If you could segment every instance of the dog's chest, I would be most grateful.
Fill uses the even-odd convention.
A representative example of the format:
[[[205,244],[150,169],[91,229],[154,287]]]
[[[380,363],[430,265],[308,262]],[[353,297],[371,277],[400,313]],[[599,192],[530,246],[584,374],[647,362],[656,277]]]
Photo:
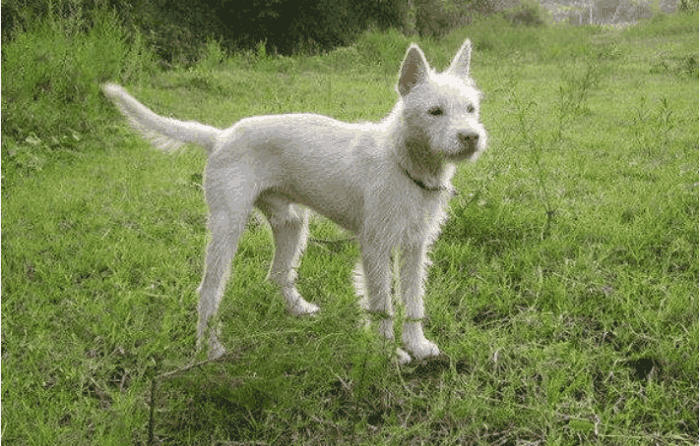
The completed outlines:
[[[446,218],[445,210],[448,198],[448,192],[425,193],[421,190],[409,191],[403,190],[386,190],[386,195],[376,197],[366,202],[365,217],[363,230],[379,233],[392,245],[420,245],[432,242],[439,233],[441,225]]]

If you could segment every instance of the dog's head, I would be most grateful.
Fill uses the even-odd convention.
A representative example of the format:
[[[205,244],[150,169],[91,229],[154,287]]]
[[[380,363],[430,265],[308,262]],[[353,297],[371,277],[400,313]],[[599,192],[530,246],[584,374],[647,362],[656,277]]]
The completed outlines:
[[[412,144],[422,147],[430,153],[449,162],[459,161],[468,159],[475,160],[486,147],[487,134],[479,118],[481,94],[473,80],[469,76],[469,71],[471,52],[471,42],[467,39],[459,50],[448,69],[441,73],[436,73],[428,64],[424,54],[416,44],[410,46],[401,67],[397,89],[403,103],[402,112],[407,140]]]

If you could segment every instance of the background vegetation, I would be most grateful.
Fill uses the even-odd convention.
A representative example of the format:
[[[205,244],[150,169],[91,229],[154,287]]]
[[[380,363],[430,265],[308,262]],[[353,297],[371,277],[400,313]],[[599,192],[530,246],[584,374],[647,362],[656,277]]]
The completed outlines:
[[[668,4],[616,3],[617,18],[635,9],[649,18],[618,30],[602,12],[611,3],[486,5],[497,13],[481,12],[480,5],[439,2],[398,3],[403,21],[381,23],[370,15],[348,40],[332,51],[303,37],[284,57],[268,36],[254,35],[236,51],[220,35],[197,32],[166,3],[52,2],[2,2],[2,441],[11,444],[348,444],[615,445],[698,444],[698,4],[681,3],[674,14],[661,14]],[[207,238],[201,186],[204,157],[196,148],[171,157],[150,149],[99,93],[99,83],[109,80],[124,84],[134,95],[159,113],[224,127],[250,115],[304,111],[322,113],[348,121],[381,119],[394,106],[396,73],[409,41],[418,41],[435,67],[444,69],[465,37],[474,40],[473,75],[486,95],[482,115],[491,137],[490,149],[476,164],[459,167],[449,221],[434,248],[428,288],[428,333],[446,353],[441,359],[398,368],[387,358],[394,348],[363,327],[349,280],[358,252],[349,236],[319,217],[312,222],[312,240],[300,270],[300,292],[323,308],[316,318],[289,317],[274,286],[263,280],[273,252],[264,220],[254,215],[242,240],[222,310],[223,340],[231,353],[219,361],[184,369],[201,358],[194,355],[196,296]],[[169,38],[192,32],[192,41]]]
[[[477,17],[498,13],[514,24],[541,25],[552,19],[558,21],[567,20],[574,24],[623,24],[650,17],[654,11],[672,12],[676,10],[697,11],[697,0],[658,0],[544,0],[540,3],[534,0],[351,0],[309,0],[293,2],[282,0],[190,0],[186,2],[175,0],[27,0],[2,0],[3,43],[45,18],[70,23],[70,27],[84,32],[92,27],[97,16],[105,9],[115,11],[130,44],[140,38],[158,57],[162,64],[193,64],[201,57],[201,48],[209,41],[216,41],[225,51],[262,50],[270,54],[314,54],[350,44],[369,27],[380,30],[395,29],[410,35],[441,37],[453,30],[469,24]]]

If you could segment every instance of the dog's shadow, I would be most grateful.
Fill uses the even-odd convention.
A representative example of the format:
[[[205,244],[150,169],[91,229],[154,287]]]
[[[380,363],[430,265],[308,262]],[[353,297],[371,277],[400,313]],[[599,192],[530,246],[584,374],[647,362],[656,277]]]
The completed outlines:
[[[202,444],[206,444],[223,435],[234,441],[245,441],[249,436],[265,418],[265,411],[276,404],[273,385],[263,380],[247,380],[230,374],[229,365],[238,359],[234,355],[226,354],[216,360],[204,362],[196,366],[182,368],[166,378],[156,378],[150,404],[153,408],[149,425],[149,439],[147,443],[175,441],[184,436],[194,439]]]
[[[402,372],[405,377],[412,378],[419,378],[423,379],[441,376],[442,373],[454,370],[458,374],[468,373],[471,369],[465,357],[455,360],[442,352],[440,355],[421,360],[415,361],[403,367]]]

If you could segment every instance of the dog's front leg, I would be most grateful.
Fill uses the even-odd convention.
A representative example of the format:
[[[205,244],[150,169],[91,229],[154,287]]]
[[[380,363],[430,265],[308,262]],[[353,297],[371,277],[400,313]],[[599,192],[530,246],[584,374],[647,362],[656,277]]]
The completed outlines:
[[[369,312],[380,316],[379,329],[380,334],[389,340],[394,339],[393,324],[393,308],[390,291],[390,285],[391,275],[389,250],[382,250],[372,246],[363,245],[362,250],[362,269],[359,273],[364,273],[364,296],[362,304]],[[411,361],[411,357],[399,347],[397,353],[399,364],[405,364]]]
[[[369,312],[381,316],[380,327],[380,333],[387,338],[393,338],[393,307],[390,294],[390,260],[388,252],[383,252],[375,248],[368,247],[362,249],[363,273],[364,271],[366,299],[367,297],[366,307]]]
[[[403,248],[402,255],[401,269],[400,273],[402,298],[406,309],[406,321],[403,328],[402,341],[407,350],[417,359],[439,355],[440,351],[436,344],[426,339],[423,332],[422,321],[424,317],[424,307],[423,298],[424,294],[425,268],[428,261],[425,246],[420,245]]]

